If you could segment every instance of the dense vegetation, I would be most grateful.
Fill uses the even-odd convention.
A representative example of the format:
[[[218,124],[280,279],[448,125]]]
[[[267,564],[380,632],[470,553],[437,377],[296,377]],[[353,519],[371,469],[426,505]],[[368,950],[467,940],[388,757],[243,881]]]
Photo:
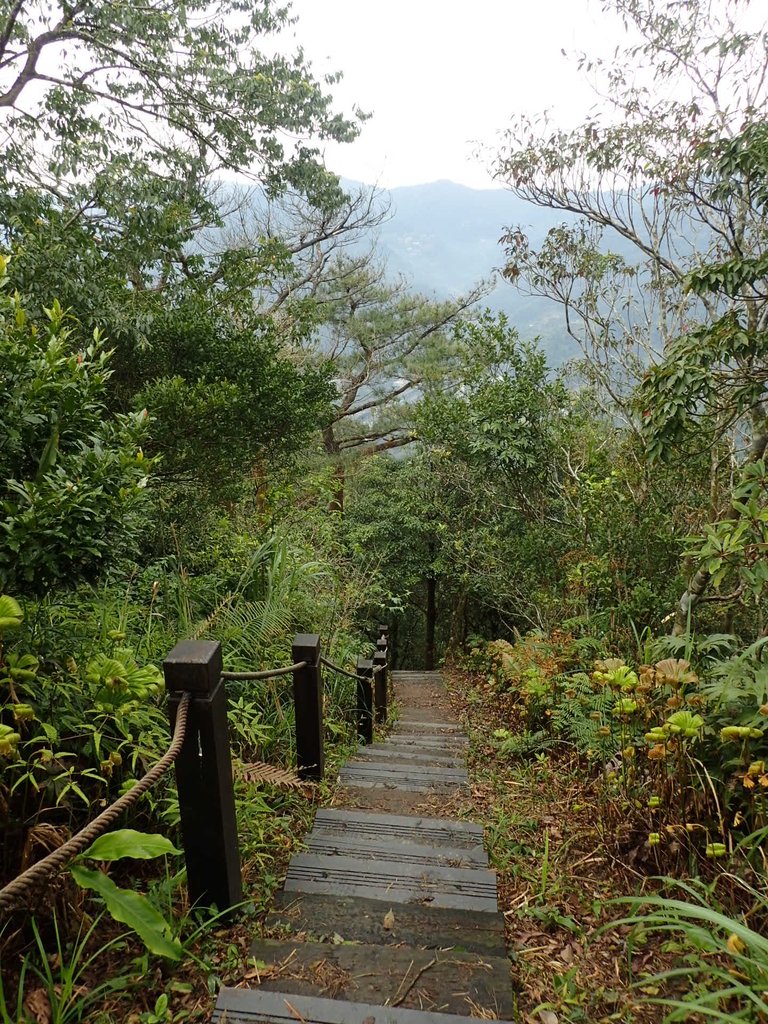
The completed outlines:
[[[341,115],[302,57],[269,57],[289,14],[266,3],[192,3],[24,5],[0,0],[0,595],[0,873],[5,883],[129,789],[168,744],[160,662],[179,638],[220,638],[229,669],[287,664],[294,632],[318,632],[333,659],[346,665],[371,648],[370,625],[389,620],[399,665],[452,664],[476,737],[497,866],[528,885],[515,920],[537,919],[553,934],[589,931],[539,868],[557,834],[548,823],[544,848],[516,834],[530,826],[511,818],[506,779],[591,817],[582,837],[629,871],[601,890],[601,898],[638,896],[630,941],[657,949],[633,990],[632,955],[612,983],[633,994],[616,1012],[604,991],[590,1003],[578,963],[539,992],[539,1008],[569,1020],[647,1019],[649,1000],[670,998],[669,1019],[767,1020],[764,858],[768,764],[766,420],[768,139],[765,79],[768,33],[744,0],[605,0],[625,20],[630,44],[610,62],[583,61],[608,83],[612,108],[568,132],[525,120],[509,129],[494,171],[517,195],[565,216],[536,249],[517,225],[505,228],[506,277],[522,290],[560,303],[575,359],[559,374],[505,317],[482,310],[482,286],[442,303],[387,277],[369,240],[387,210],[375,192],[347,195],[317,157],[320,139],[353,140],[363,118]],[[5,928],[0,1010],[5,1020],[125,1020],[127,1002],[143,1024],[184,1019],[206,1011],[216,984],[243,971],[245,931],[220,933],[184,910],[184,878],[175,858],[179,807],[169,782],[142,799],[126,825],[147,833],[138,846],[93,849],[26,918]],[[318,793],[261,784],[252,762],[291,766],[292,709],[285,685],[230,687],[230,723],[249,908],[262,910]],[[146,895],[150,924],[125,936],[99,907],[115,897],[92,862],[115,860],[110,877]],[[331,675],[326,707],[331,763],[339,762],[352,738],[349,682]],[[634,910],[602,904],[596,928]],[[656,875],[685,881],[670,899]]]

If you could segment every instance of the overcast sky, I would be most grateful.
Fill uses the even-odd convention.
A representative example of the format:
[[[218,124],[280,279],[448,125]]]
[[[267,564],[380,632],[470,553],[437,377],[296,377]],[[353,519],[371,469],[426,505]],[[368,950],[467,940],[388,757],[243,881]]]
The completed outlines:
[[[387,187],[448,179],[478,188],[493,187],[484,161],[473,154],[480,143],[492,147],[514,111],[532,113],[548,108],[564,126],[582,119],[595,99],[571,60],[560,51],[611,52],[620,38],[618,23],[602,14],[598,0],[423,0],[387,0],[382,5],[359,0],[293,0],[292,7],[299,20],[292,33],[311,59],[317,75],[336,70],[344,71],[344,81],[333,91],[348,110],[354,102],[373,114],[360,139],[350,146],[329,146],[325,152],[329,167],[347,177]]]

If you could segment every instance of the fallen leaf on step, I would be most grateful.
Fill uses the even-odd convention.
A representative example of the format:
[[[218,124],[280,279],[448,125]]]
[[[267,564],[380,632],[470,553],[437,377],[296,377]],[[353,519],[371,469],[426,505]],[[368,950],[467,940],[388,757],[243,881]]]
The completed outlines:
[[[335,945],[339,945],[343,944],[345,940],[343,938],[338,932],[334,932],[332,938],[332,943]]]
[[[558,1024],[559,1019],[557,1014],[549,1010],[540,1010],[539,1014],[542,1024]]]
[[[395,914],[391,908],[385,915],[383,919],[383,928],[386,930],[390,930],[394,927],[395,921]]]

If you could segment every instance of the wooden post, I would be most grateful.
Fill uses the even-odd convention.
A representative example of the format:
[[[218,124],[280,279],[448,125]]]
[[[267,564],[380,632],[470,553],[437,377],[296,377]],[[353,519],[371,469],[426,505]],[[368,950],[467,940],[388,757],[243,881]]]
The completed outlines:
[[[231,908],[242,900],[242,886],[228,730],[226,691],[221,677],[222,667],[221,648],[219,642],[185,640],[177,644],[164,661],[164,675],[169,698],[169,710],[172,731],[175,725],[179,702],[184,692],[192,693],[184,742],[175,767],[190,902],[196,906],[217,907],[220,912]]]
[[[365,744],[371,743],[373,739],[373,660],[359,658],[357,662],[357,675],[361,677],[357,682],[357,703],[358,737]]]
[[[379,724],[386,723],[387,717],[388,690],[387,683],[387,649],[385,637],[380,637],[377,643],[377,650],[373,658],[373,667],[380,669],[375,675],[374,693],[375,705],[375,721]]]
[[[300,634],[295,637],[292,648],[292,659],[294,663],[306,661],[308,666],[293,672],[293,687],[295,714],[297,769],[301,779],[322,781],[324,769],[323,718],[323,688],[320,661],[320,639],[318,635]]]
[[[390,635],[390,626],[385,623],[379,623],[377,627],[378,635],[377,642],[382,639],[385,641],[388,659],[389,671],[392,669],[394,650],[394,646],[391,642]]]

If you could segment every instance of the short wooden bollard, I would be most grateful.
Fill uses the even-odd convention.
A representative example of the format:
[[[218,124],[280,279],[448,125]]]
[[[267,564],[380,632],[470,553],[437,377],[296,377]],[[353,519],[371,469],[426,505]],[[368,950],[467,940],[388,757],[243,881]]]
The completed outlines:
[[[367,744],[371,743],[373,739],[373,660],[358,658],[356,671],[358,676],[357,685],[357,720],[358,736],[361,742]]]
[[[181,824],[190,903],[196,906],[217,907],[220,912],[231,908],[242,900],[242,884],[227,717],[227,699],[223,680],[221,648],[218,642],[185,640],[177,644],[164,661],[163,668],[168,695],[171,730],[175,727],[178,706],[184,691],[192,694],[183,746],[175,763]]]
[[[373,665],[375,673],[374,680],[375,720],[377,724],[385,723],[387,719],[388,689],[387,676],[387,656],[386,641],[381,637],[377,642],[377,650],[373,657]]]
[[[323,688],[320,661],[320,636],[308,634],[300,634],[295,637],[292,647],[292,658],[294,663],[307,662],[306,667],[293,671],[293,687],[295,714],[297,771],[302,779],[322,781],[324,769],[323,704]]]

